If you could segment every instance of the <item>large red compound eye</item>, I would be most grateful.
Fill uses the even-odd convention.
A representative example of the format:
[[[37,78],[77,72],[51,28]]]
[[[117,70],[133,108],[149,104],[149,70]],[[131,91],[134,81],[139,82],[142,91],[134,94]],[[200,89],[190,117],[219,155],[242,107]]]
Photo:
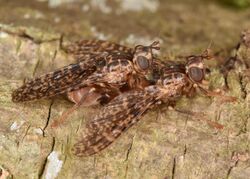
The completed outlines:
[[[204,76],[203,69],[196,67],[192,67],[188,69],[188,73],[190,78],[195,82],[201,82],[204,78]]]
[[[150,67],[149,60],[144,56],[139,56],[136,58],[137,64],[138,65],[140,69],[145,70],[146,70]]]

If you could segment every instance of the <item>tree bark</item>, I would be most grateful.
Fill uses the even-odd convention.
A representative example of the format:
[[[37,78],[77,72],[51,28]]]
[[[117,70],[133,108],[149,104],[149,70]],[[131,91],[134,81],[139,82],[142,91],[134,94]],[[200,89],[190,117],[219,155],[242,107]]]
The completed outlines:
[[[93,109],[81,108],[70,116],[70,120],[64,125],[56,129],[51,129],[49,125],[73,104],[63,98],[45,99],[23,103],[12,103],[11,94],[13,90],[20,86],[25,78],[32,78],[74,62],[73,58],[60,49],[60,34],[48,32],[42,29],[22,26],[13,26],[1,24],[0,29],[0,169],[2,168],[16,178],[145,178],[248,178],[250,174],[250,150],[249,146],[250,136],[250,73],[248,68],[250,63],[250,48],[242,43],[238,50],[232,49],[229,54],[233,57],[237,54],[237,60],[233,62],[233,68],[223,74],[213,61],[209,66],[211,71],[208,77],[210,87],[214,89],[219,88],[225,90],[225,95],[237,97],[237,101],[232,103],[222,103],[221,98],[212,98],[199,94],[190,99],[183,97],[177,104],[176,108],[196,112],[204,112],[204,117],[222,124],[224,128],[219,130],[210,126],[200,118],[166,109],[164,105],[158,109],[152,110],[145,115],[141,121],[130,129],[109,147],[97,155],[83,158],[78,158],[70,153],[71,147],[84,130],[86,121],[90,119],[93,114]]]

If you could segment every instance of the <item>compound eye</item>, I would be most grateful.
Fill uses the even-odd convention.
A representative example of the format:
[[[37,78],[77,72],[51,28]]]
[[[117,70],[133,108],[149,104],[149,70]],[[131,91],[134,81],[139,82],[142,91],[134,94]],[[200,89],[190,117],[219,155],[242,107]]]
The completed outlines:
[[[149,68],[150,64],[149,65],[149,60],[144,56],[138,56],[137,59],[137,65],[141,68],[139,69],[145,70]]]
[[[190,78],[194,81],[196,82],[200,82],[204,79],[204,75],[203,70],[197,67],[192,67],[188,70]]]

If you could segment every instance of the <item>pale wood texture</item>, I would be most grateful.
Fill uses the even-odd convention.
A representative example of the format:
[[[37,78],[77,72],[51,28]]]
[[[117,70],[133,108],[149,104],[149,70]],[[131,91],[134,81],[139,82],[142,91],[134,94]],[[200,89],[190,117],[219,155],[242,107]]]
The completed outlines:
[[[68,64],[74,62],[73,58],[59,49],[60,34],[65,26],[66,37],[72,39],[76,37],[86,38],[97,37],[96,32],[89,30],[94,23],[94,17],[85,17],[85,14],[76,15],[74,23],[68,16],[64,22],[48,30],[44,24],[51,24],[47,17],[39,22],[21,20],[13,11],[13,18],[7,17],[1,20],[4,24],[0,24],[0,165],[6,169],[16,178],[48,178],[48,169],[55,159],[52,154],[58,154],[59,178],[173,178],[177,179],[190,178],[240,178],[244,179],[250,177],[250,149],[249,145],[250,137],[250,81],[250,72],[245,70],[250,62],[250,49],[242,45],[237,52],[231,48],[239,42],[240,32],[250,24],[245,20],[250,14],[246,12],[240,12],[237,19],[235,13],[213,4],[199,5],[192,5],[171,2],[170,4],[164,3],[155,14],[153,19],[151,12],[131,12],[131,14],[122,14],[121,17],[126,19],[120,27],[125,30],[119,33],[117,15],[110,16],[104,15],[101,21],[101,15],[96,15],[98,19],[96,24],[100,33],[111,34],[109,39],[133,45],[142,41],[146,43],[157,37],[163,40],[162,47],[162,56],[173,58],[178,55],[197,54],[207,47],[212,39],[213,43],[212,49],[230,49],[217,62],[209,62],[211,72],[208,78],[212,89],[220,88],[225,90],[226,94],[239,98],[236,103],[221,103],[220,99],[198,95],[192,99],[183,98],[176,107],[195,112],[202,112],[211,120],[216,121],[224,125],[224,130],[215,129],[194,117],[168,110],[164,107],[149,112],[140,122],[125,133],[114,143],[100,154],[85,158],[77,158],[70,153],[71,146],[84,129],[85,122],[91,118],[96,111],[90,109],[82,108],[71,115],[71,120],[58,129],[49,129],[49,124],[73,104],[63,98],[47,99],[32,102],[15,104],[11,100],[11,91],[21,85],[25,78],[30,78]],[[236,53],[239,57],[234,69],[230,71],[225,79],[218,67],[228,56],[232,56]],[[46,10],[44,3],[39,11],[49,17],[53,16],[54,11],[58,14],[68,13],[73,10],[67,9],[63,12]],[[11,8],[18,9],[16,5],[6,4],[6,9]],[[26,12],[34,13],[28,5]],[[131,38],[127,38],[131,32],[135,36]],[[195,11],[202,13],[199,18]],[[14,22],[14,26],[9,26],[10,22]],[[18,20],[12,20],[15,15]],[[60,160],[63,164],[60,169]],[[30,23],[35,27],[29,27]],[[226,91],[225,85],[229,87]]]

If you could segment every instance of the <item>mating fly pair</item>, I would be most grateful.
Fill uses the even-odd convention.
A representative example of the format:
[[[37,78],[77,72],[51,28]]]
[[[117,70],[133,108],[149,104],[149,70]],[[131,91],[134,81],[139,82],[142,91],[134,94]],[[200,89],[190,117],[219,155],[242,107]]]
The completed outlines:
[[[92,155],[104,149],[109,145],[127,129],[140,120],[145,113],[150,109],[163,102],[173,102],[183,95],[188,96],[198,88],[210,96],[217,95],[217,93],[210,92],[203,87],[202,83],[205,77],[205,69],[203,60],[211,57],[207,54],[187,57],[186,64],[167,65],[156,58],[153,53],[153,50],[159,50],[159,42],[154,42],[149,46],[145,46],[139,45],[134,48],[130,48],[117,44],[105,41],[89,41],[85,40],[66,47],[65,50],[74,55],[78,62],[62,68],[24,83],[21,87],[15,90],[12,95],[13,102],[20,102],[55,96],[61,94],[66,94],[71,101],[76,104],[70,110],[63,114],[62,121],[70,113],[80,106],[89,106],[99,104],[104,104],[99,114],[91,121],[87,125],[87,130],[86,135],[79,140],[73,147],[73,153],[78,156]],[[53,125],[58,125],[57,120]]]

